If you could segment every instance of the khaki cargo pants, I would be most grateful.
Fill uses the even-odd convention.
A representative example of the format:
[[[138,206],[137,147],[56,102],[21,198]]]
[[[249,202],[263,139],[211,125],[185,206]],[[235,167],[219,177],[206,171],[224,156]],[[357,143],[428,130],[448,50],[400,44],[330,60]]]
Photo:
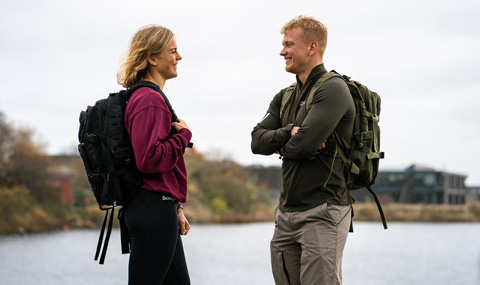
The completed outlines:
[[[275,284],[282,285],[341,284],[342,280],[341,268],[343,252],[351,222],[351,206],[339,206],[325,203],[312,209],[301,212],[283,212],[276,208],[275,213],[275,229],[271,244],[271,261]]]

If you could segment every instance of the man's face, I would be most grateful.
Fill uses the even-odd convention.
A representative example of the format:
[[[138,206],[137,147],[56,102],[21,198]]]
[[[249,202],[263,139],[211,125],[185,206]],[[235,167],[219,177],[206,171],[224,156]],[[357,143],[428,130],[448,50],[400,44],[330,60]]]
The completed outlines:
[[[280,55],[284,57],[286,66],[285,67],[286,71],[300,76],[301,75],[306,72],[310,73],[309,62],[309,50],[308,45],[304,42],[303,35],[303,30],[300,28],[294,28],[286,32],[283,38],[282,42],[283,48],[281,51]]]

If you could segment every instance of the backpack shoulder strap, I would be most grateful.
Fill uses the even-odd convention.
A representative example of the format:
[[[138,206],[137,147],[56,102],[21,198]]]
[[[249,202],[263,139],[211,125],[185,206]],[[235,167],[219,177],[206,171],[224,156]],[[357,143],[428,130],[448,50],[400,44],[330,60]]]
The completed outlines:
[[[126,90],[120,95],[123,96],[127,101],[133,92],[139,88],[144,87],[148,87],[160,93],[166,103],[167,106],[169,110],[172,115],[172,122],[177,122],[178,118],[170,103],[168,99],[159,86],[152,82],[148,81],[139,81],[132,86]]]
[[[282,97],[282,99],[280,109],[280,118],[282,117],[283,113],[283,111],[285,107],[292,95],[296,87],[297,83],[295,82],[294,82],[286,89]]]
[[[306,105],[307,110],[307,114],[310,111],[314,96],[315,91],[316,92],[320,85],[329,80],[335,77],[340,77],[342,76],[332,70],[331,72],[328,72],[324,74],[319,78],[310,91],[310,92],[307,97],[305,107]]]
[[[334,77],[343,77],[340,75],[333,70],[330,72],[328,72],[324,74],[319,78],[310,91],[310,92],[307,97],[306,104],[307,112],[311,109],[311,105],[313,100],[313,95],[316,91],[320,85]],[[282,100],[280,110],[280,117],[282,116],[283,112],[284,109],[292,95],[296,87],[297,83],[295,82],[288,87],[284,93],[282,97]]]
[[[148,87],[160,93],[164,100],[172,116],[172,122],[178,122],[179,120],[176,114],[167,97],[160,88],[159,86],[152,82],[148,81],[139,81],[131,87],[126,90],[122,95],[127,100],[136,89],[143,87]],[[189,141],[187,147],[191,148],[193,147],[193,143]]]

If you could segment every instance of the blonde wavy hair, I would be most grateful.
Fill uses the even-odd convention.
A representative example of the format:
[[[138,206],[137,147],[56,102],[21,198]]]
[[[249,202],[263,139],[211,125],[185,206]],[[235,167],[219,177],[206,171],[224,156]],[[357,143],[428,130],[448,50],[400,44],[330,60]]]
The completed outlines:
[[[284,35],[290,30],[298,27],[303,30],[303,34],[304,42],[308,44],[313,41],[318,42],[319,48],[319,52],[322,57],[325,52],[327,44],[328,34],[327,28],[319,21],[311,17],[302,16],[298,16],[290,21],[281,28],[281,34]]]
[[[164,49],[170,42],[174,36],[173,32],[164,27],[156,25],[151,25],[140,28],[132,38],[128,53],[121,65],[117,74],[117,82],[125,88],[129,88],[145,76],[148,66],[147,56],[157,54],[164,50]]]

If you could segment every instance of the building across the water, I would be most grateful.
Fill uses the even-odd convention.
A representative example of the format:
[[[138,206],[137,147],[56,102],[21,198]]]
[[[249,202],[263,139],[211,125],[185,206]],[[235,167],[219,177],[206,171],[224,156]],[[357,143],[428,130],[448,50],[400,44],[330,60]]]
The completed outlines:
[[[451,204],[480,203],[480,186],[474,187],[467,187],[465,183],[467,175],[443,171],[438,171],[429,167],[424,167],[417,165],[412,165],[404,170],[384,170],[380,169],[376,182],[373,188],[379,197],[386,199],[392,202],[403,203]],[[265,187],[271,195],[273,199],[277,200],[280,194],[281,182],[281,167],[271,167],[251,166],[252,173]],[[373,196],[365,189],[360,189],[351,192],[357,202],[373,201]]]
[[[452,204],[456,204],[475,203],[479,201],[480,187],[467,187],[465,183],[467,175],[442,171],[438,171],[432,168],[412,165],[406,169],[394,171],[390,170],[381,170],[378,175],[375,185],[373,187],[378,196],[387,196],[392,202],[403,203]],[[368,191],[359,190],[352,192],[357,201],[361,202],[373,199]]]

